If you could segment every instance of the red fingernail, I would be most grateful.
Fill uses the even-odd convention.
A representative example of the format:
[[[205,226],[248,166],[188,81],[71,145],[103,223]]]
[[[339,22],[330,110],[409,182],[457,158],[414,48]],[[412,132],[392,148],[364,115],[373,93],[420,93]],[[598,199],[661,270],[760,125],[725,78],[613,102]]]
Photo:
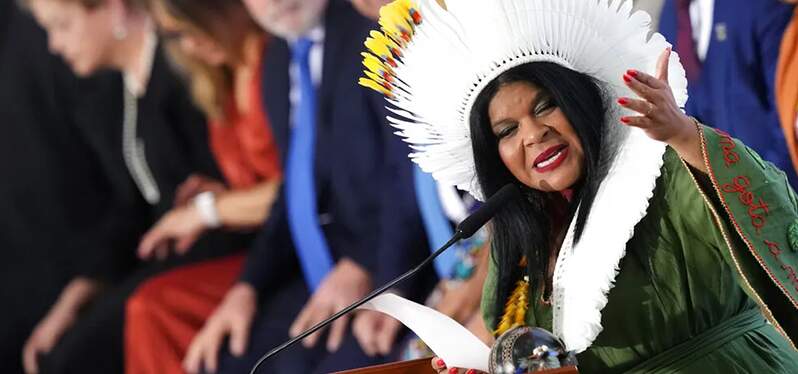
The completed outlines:
[[[628,100],[627,99],[622,97],[617,100],[618,104],[623,105],[624,105],[628,104]]]
[[[624,75],[623,78],[624,81],[628,83],[631,82],[632,78],[630,76],[626,75]]]
[[[476,374],[476,370],[474,369],[470,369],[466,371],[466,374]]]
[[[638,71],[631,69],[627,71],[627,74],[632,77],[637,77],[638,73]]]
[[[445,363],[442,359],[438,359],[436,362],[436,366],[439,368],[444,368],[446,366]]]
[[[448,371],[449,374],[457,374],[459,370],[456,368],[450,368]]]
[[[627,117],[625,116],[620,118],[620,121],[626,124],[630,123],[630,119]]]

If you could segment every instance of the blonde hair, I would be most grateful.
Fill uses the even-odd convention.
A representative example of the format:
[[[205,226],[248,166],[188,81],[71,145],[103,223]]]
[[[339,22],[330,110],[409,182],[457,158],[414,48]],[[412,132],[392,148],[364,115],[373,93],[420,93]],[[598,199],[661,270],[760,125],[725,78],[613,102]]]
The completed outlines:
[[[185,54],[178,45],[167,45],[166,51],[178,71],[182,71],[188,82],[193,101],[205,114],[209,118],[215,120],[223,120],[228,116],[226,109],[230,102],[233,91],[233,70],[227,66],[213,66]]]
[[[240,0],[152,0],[151,8],[156,1],[171,17],[188,26],[191,32],[199,33],[208,37],[223,48],[231,63],[243,62],[245,42],[255,35],[260,36],[264,33],[251,18]],[[226,109],[234,98],[234,71],[231,65],[213,66],[193,57],[187,55],[176,45],[167,45],[167,52],[172,60],[186,75],[194,101],[209,118],[216,120],[224,120],[229,114]]]

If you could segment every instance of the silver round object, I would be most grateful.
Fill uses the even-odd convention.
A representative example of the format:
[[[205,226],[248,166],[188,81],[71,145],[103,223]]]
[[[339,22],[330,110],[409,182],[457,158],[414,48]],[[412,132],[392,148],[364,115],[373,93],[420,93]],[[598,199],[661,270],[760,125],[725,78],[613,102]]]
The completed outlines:
[[[521,326],[509,330],[499,337],[491,350],[489,367],[491,374],[521,374],[559,368],[566,366],[576,365],[575,354],[567,351],[562,341],[552,334],[544,329]]]

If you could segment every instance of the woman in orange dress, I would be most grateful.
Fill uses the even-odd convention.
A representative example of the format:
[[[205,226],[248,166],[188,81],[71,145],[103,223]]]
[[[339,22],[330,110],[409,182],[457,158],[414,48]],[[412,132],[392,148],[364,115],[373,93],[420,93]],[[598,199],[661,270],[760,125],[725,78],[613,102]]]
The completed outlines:
[[[268,215],[281,181],[278,153],[262,103],[260,65],[265,45],[268,41],[263,33],[249,17],[239,0],[158,0],[153,2],[153,13],[165,38],[170,41],[170,52],[175,61],[187,71],[195,100],[212,120],[209,128],[211,148],[225,178],[225,183],[197,175],[193,176],[182,185],[176,199],[186,204],[168,214],[143,237],[139,249],[140,257],[163,256],[171,249],[184,254],[202,233],[210,229],[244,230],[259,227]],[[191,340],[238,277],[244,255],[236,255],[187,266],[164,274],[143,284],[128,301],[126,311],[125,339],[126,373],[182,373],[181,362]]]

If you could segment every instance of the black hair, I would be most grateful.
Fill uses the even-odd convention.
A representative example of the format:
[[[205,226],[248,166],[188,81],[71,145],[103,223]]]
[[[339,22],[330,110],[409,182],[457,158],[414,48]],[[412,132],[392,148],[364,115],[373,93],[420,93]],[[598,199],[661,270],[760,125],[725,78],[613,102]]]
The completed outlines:
[[[553,106],[559,107],[572,126],[581,143],[584,153],[582,176],[575,187],[564,222],[567,226],[579,206],[574,238],[574,243],[578,242],[600,183],[606,173],[605,166],[610,150],[603,146],[608,106],[600,84],[590,76],[550,62],[532,62],[515,67],[501,74],[487,85],[477,98],[470,114],[472,145],[478,182],[485,196],[490,196],[503,186],[510,183],[518,184],[524,192],[523,197],[500,210],[492,220],[491,249],[498,276],[495,315],[500,316],[514,285],[520,278],[524,269],[518,265],[526,258],[526,272],[533,287],[545,288],[548,277],[553,235],[551,218],[547,213],[547,208],[556,197],[554,193],[535,190],[519,182],[502,162],[498,150],[498,140],[491,127],[488,109],[490,102],[503,85],[519,82],[529,83],[547,95],[552,101]]]

